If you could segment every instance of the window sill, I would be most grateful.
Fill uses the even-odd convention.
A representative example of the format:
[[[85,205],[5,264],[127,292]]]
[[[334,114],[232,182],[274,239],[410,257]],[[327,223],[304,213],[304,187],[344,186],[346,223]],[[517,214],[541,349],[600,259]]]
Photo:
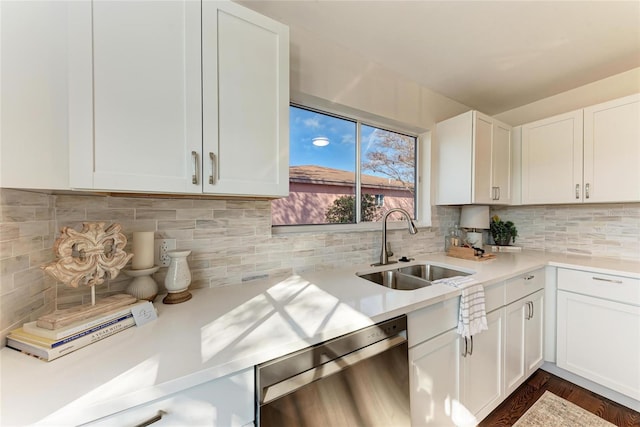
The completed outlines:
[[[382,231],[382,222],[369,222],[357,224],[333,224],[311,225],[272,226],[272,235],[278,235],[308,233],[334,233],[359,232]],[[398,230],[407,229],[407,222],[403,220],[401,221],[387,221],[387,230]],[[430,227],[430,224],[426,224],[415,220],[416,227],[421,228]]]

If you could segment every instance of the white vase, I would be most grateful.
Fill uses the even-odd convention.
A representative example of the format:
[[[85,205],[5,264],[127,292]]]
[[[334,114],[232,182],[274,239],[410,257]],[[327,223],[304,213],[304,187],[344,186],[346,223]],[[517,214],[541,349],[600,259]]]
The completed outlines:
[[[173,304],[183,302],[191,299],[191,295],[187,290],[191,282],[191,273],[187,261],[187,257],[191,254],[191,250],[175,250],[166,252],[170,259],[170,263],[164,283],[169,294],[162,301],[168,304]]]

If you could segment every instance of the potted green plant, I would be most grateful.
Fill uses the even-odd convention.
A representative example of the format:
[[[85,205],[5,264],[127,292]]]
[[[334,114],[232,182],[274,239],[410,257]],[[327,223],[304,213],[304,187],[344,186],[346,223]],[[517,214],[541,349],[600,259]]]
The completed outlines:
[[[513,222],[509,221],[503,222],[498,215],[493,215],[490,225],[490,231],[493,239],[496,245],[503,246],[507,246],[514,242],[517,235],[517,230]]]

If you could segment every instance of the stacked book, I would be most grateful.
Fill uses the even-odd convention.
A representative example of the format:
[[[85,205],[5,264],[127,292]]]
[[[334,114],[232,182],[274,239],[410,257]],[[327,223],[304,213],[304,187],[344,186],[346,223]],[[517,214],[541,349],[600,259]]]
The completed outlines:
[[[62,327],[54,329],[38,326],[38,321],[25,323],[22,327],[11,331],[7,337],[6,346],[46,361],[50,361],[84,347],[136,325],[133,314],[132,309],[148,302],[142,301],[133,304],[127,305],[102,314],[78,321]]]

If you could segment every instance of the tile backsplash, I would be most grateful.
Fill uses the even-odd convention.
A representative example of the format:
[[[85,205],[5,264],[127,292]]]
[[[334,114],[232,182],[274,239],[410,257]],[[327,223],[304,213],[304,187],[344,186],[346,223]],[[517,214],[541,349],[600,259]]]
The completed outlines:
[[[208,199],[194,198],[124,197],[93,195],[54,195],[10,189],[0,189],[0,309],[0,337],[4,337],[8,331],[53,310],[87,302],[90,294],[86,288],[68,288],[43,273],[39,266],[54,260],[53,244],[61,228],[67,226],[80,230],[83,222],[120,223],[129,241],[126,251],[130,251],[132,232],[137,231],[154,231],[156,238],[176,239],[177,249],[188,249],[193,252],[188,259],[192,275],[191,289],[240,284],[265,277],[304,272],[378,261],[381,231],[271,234],[271,205],[268,200]],[[417,235],[410,236],[405,229],[388,232],[388,239],[397,255],[414,256],[443,250],[444,232],[459,219],[459,207],[432,207],[432,227],[421,229]],[[96,288],[96,294],[103,295],[122,292],[131,279],[123,274]],[[154,276],[162,289],[165,267]]]
[[[504,220],[511,220],[517,226],[518,234],[515,245],[530,249],[543,250],[552,252],[569,253],[596,256],[640,260],[640,203],[621,204],[521,206],[493,208],[491,214],[497,214]]]
[[[265,277],[375,262],[379,258],[381,231],[271,234],[271,206],[268,200],[137,197],[124,197],[93,195],[57,195],[0,188],[0,338],[4,337],[8,331],[51,311],[85,302],[89,297],[89,290],[66,288],[41,271],[40,266],[55,259],[52,248],[61,227],[68,226],[80,230],[83,222],[119,222],[130,242],[125,250],[129,251],[133,231],[154,231],[156,238],[176,239],[177,248],[192,250],[189,262],[192,274],[191,288],[237,285]],[[493,208],[491,212],[515,223],[519,234],[516,245],[531,249],[640,260],[640,203],[629,204],[552,206],[526,206]],[[417,235],[409,235],[404,229],[389,231],[388,238],[396,255],[416,256],[443,250],[445,233],[459,218],[459,207],[432,207],[432,227],[421,229]],[[123,274],[97,288],[98,295],[122,292],[131,279]],[[161,288],[166,269],[161,269],[155,276]]]

